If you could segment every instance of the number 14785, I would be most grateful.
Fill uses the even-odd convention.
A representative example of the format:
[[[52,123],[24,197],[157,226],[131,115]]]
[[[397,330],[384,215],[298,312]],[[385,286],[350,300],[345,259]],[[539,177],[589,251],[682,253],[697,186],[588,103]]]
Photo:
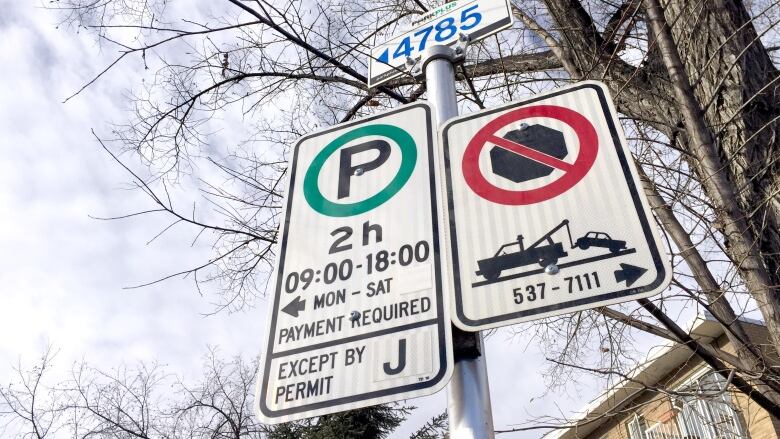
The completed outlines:
[[[446,17],[437,22],[422,28],[412,34],[408,35],[400,41],[398,45],[392,53],[392,59],[409,57],[416,51],[421,52],[426,48],[430,40],[440,44],[456,36],[459,31],[466,31],[471,29],[478,25],[482,20],[482,14],[477,11],[479,4],[463,9],[458,17]],[[388,64],[390,57],[390,47],[380,55],[378,60]],[[419,38],[416,48],[412,43],[413,39]]]

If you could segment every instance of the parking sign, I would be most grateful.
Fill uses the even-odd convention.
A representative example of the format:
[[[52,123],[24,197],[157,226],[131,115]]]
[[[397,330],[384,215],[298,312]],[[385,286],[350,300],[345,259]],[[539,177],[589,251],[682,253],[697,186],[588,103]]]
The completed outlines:
[[[453,369],[448,304],[444,291],[439,231],[439,202],[434,179],[435,157],[430,107],[424,103],[417,103],[359,121],[338,125],[302,138],[295,147],[289,168],[290,180],[282,226],[266,351],[257,387],[257,412],[265,423],[283,422],[434,393],[446,384]]]

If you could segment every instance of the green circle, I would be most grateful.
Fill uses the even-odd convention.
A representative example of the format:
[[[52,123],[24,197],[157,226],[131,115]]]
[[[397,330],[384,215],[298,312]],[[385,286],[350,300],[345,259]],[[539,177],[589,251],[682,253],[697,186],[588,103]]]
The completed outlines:
[[[410,178],[417,160],[417,150],[414,140],[410,134],[397,126],[381,124],[359,127],[340,136],[332,141],[316,155],[305,175],[303,186],[305,198],[311,207],[316,211],[324,215],[336,217],[345,217],[364,213],[377,207],[387,201],[399,191]],[[359,202],[345,204],[329,201],[321,193],[318,186],[318,178],[324,164],[329,157],[341,147],[353,140],[372,135],[381,136],[391,139],[400,147],[402,155],[400,169],[391,182],[381,191],[365,200]]]

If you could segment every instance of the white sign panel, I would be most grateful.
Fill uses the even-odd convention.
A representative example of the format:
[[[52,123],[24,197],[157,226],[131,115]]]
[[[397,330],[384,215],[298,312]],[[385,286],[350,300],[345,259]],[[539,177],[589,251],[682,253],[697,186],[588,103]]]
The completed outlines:
[[[277,262],[268,336],[262,372],[258,379],[256,403],[259,416],[266,423],[283,422],[435,393],[448,382],[452,369],[449,310],[444,292],[438,220],[440,211],[435,186],[435,157],[430,107],[422,102],[352,123],[338,125],[303,138],[296,144],[289,168],[290,180]]]
[[[511,26],[513,22],[509,0],[460,0],[444,4],[430,11],[412,23],[412,29],[372,49],[370,56],[368,82],[369,87],[375,87],[404,74],[408,74],[407,58],[418,61],[425,48],[434,45],[454,45],[458,40],[460,33],[469,36],[471,42],[476,42]]]
[[[468,330],[486,329],[649,296],[664,290],[671,280],[671,271],[608,92],[601,83],[585,82],[555,92],[450,120],[442,129],[445,180],[449,212],[447,227],[453,286],[453,318],[458,326]]]

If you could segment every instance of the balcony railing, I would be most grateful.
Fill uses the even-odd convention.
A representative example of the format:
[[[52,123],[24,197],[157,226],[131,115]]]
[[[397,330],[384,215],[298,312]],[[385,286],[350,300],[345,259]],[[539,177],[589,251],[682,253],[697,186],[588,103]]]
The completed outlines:
[[[687,403],[676,415],[666,422],[657,422],[648,426],[644,431],[644,439],[747,439],[736,412],[730,405],[723,401],[716,401],[704,399],[698,399]]]
[[[628,425],[630,439],[747,439],[747,435],[738,414],[733,405],[727,382],[721,375],[708,369],[703,369],[677,388],[678,395],[672,398],[673,414],[667,421],[653,423],[637,415]]]

